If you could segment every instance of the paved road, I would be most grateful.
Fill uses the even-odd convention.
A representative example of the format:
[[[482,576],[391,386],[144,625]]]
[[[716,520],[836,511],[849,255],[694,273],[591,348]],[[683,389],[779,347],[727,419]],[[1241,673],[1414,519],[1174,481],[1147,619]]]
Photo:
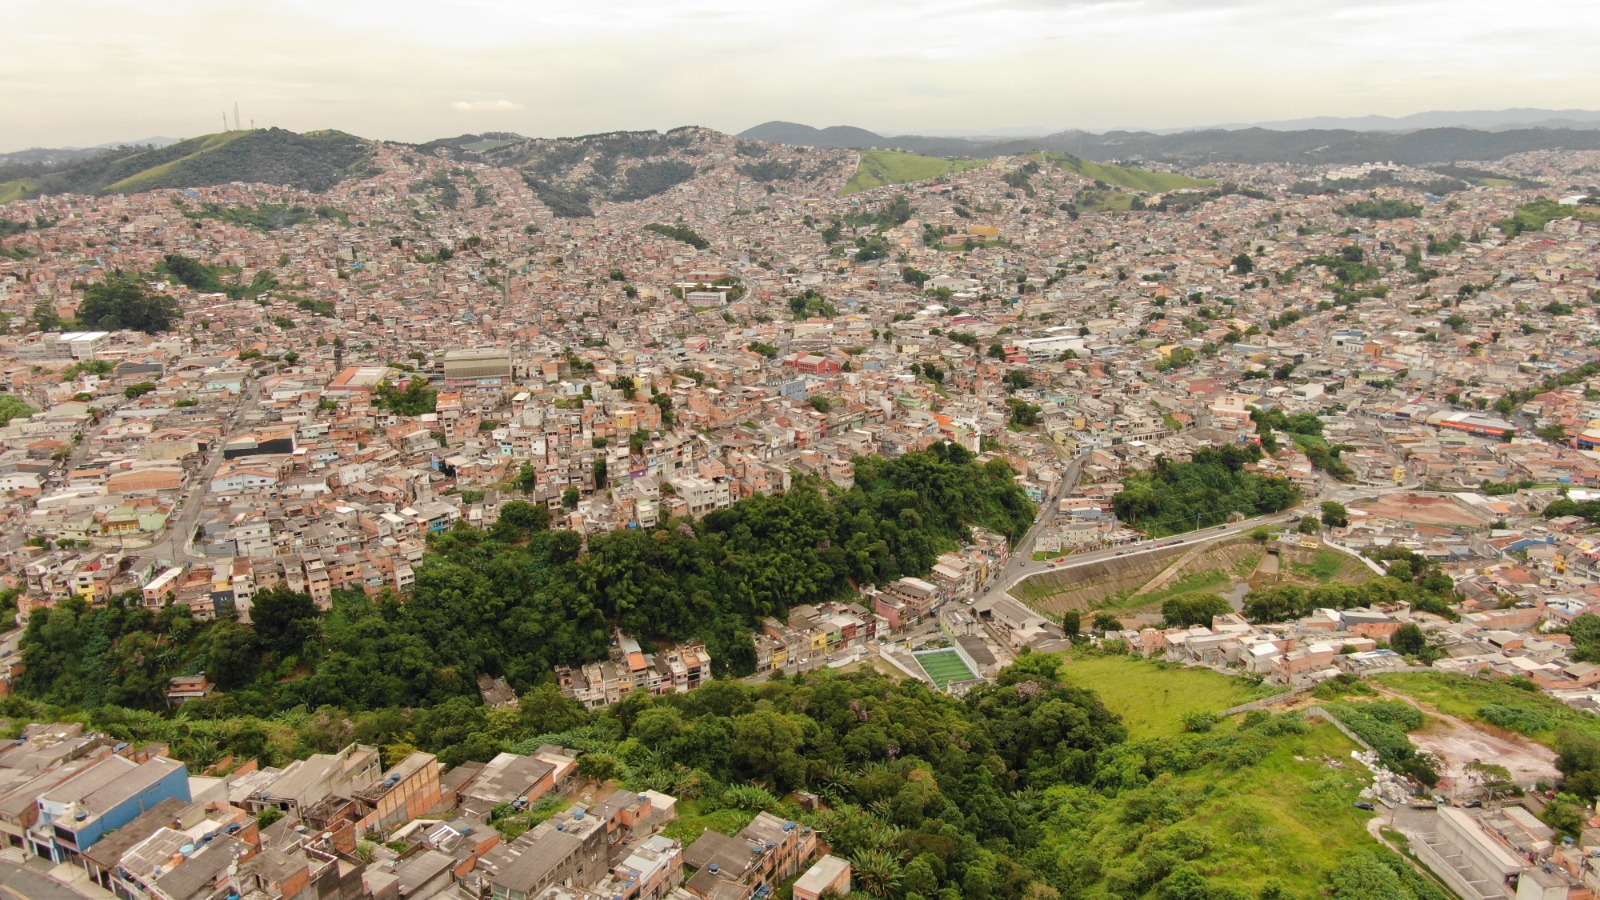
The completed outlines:
[[[1007,564],[991,581],[991,587],[983,593],[985,597],[994,592],[994,586],[1003,585],[1007,587],[1029,574],[1044,570],[1044,564],[1034,562],[1032,557],[1038,536],[1043,528],[1055,522],[1058,514],[1056,501],[1068,494],[1074,489],[1081,475],[1081,469],[1090,454],[1086,451],[1070,461],[1054,492],[1044,498],[1036,521],[1011,550]]]
[[[193,532],[204,510],[204,501],[210,482],[223,461],[222,446],[212,449],[208,462],[191,481],[181,500],[177,513],[172,517],[166,537],[150,547],[149,554],[172,563],[204,561],[205,557],[192,553]],[[261,390],[259,380],[252,379],[235,411],[225,424],[222,440],[229,438],[259,407]]]

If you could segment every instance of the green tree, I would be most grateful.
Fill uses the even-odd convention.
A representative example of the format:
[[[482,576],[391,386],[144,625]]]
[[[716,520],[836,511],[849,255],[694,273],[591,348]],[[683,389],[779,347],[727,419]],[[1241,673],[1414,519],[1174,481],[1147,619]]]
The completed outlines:
[[[264,648],[277,654],[280,659],[301,655],[308,641],[315,635],[320,614],[309,594],[282,588],[272,588],[256,594],[251,605],[251,619],[255,632]]]
[[[1228,614],[1232,609],[1228,602],[1218,594],[1207,592],[1191,592],[1169,598],[1162,603],[1162,614],[1169,627],[1210,626],[1214,617]]]
[[[1069,638],[1075,638],[1081,633],[1081,613],[1077,610],[1067,610],[1062,615],[1062,624],[1063,630]]]
[[[1342,504],[1332,501],[1326,501],[1321,504],[1321,521],[1324,526],[1335,528],[1348,527],[1348,511]]]
[[[90,327],[112,330],[120,329],[135,330],[153,334],[169,330],[182,314],[176,301],[164,293],[152,292],[144,281],[135,275],[115,269],[100,281],[86,288],[78,312],[79,321]]]
[[[1403,623],[1390,638],[1391,649],[1408,656],[1415,656],[1423,653],[1427,648],[1427,641],[1421,629],[1415,623]]]

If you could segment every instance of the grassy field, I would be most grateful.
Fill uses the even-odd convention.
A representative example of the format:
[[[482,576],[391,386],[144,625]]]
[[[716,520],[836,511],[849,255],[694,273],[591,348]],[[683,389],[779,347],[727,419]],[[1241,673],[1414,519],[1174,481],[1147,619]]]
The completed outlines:
[[[1093,860],[1099,881],[1083,894],[1087,897],[1117,896],[1107,890],[1139,869],[1152,846],[1175,840],[1196,850],[1183,855],[1199,874],[1241,890],[1243,896],[1324,897],[1330,876],[1355,853],[1379,849],[1365,828],[1373,814],[1355,807],[1360,792],[1372,779],[1350,756],[1357,746],[1328,723],[1309,723],[1300,734],[1287,729],[1268,738],[1236,718],[1219,723],[1209,735],[1193,737],[1218,749],[1217,760],[1161,774],[1158,781],[1126,792],[1085,821],[1081,814],[1043,821],[1044,828],[1070,831],[1082,844],[1063,843],[1071,861]],[[1191,712],[1215,712],[1273,690],[1210,671],[1163,666],[1140,659],[1069,651],[1060,672],[1068,681],[1092,689],[1128,726],[1131,740],[1170,739],[1182,732],[1182,717]],[[1154,797],[1164,798],[1182,813],[1163,820],[1130,817],[1131,804],[1152,802]],[[1228,751],[1254,743],[1261,754],[1232,758]],[[1198,844],[1186,842],[1192,831],[1205,835]]]
[[[1165,588],[1147,593],[1135,593],[1125,596],[1113,597],[1095,606],[1095,608],[1131,610],[1135,609],[1158,608],[1166,599],[1186,593],[1221,590],[1233,582],[1235,576],[1221,569],[1211,569],[1188,574],[1174,581]]]
[[[1063,153],[1050,153],[1045,155],[1064,170],[1076,173],[1083,177],[1134,190],[1152,193],[1162,193],[1182,188],[1194,188],[1211,186],[1214,182],[1209,179],[1197,179],[1174,173],[1155,172],[1087,161]]]
[[[24,199],[32,191],[38,187],[37,182],[25,179],[0,183],[0,203]]]
[[[1109,192],[1097,192],[1090,202],[1083,204],[1082,209],[1089,212],[1102,211],[1130,211],[1134,195],[1118,191]]]
[[[1330,725],[1318,724],[1306,734],[1282,737],[1264,760],[1242,769],[1218,763],[1177,778],[1176,791],[1192,791],[1204,797],[1192,811],[1190,821],[1202,825],[1212,842],[1210,850],[1196,862],[1203,874],[1250,885],[1254,897],[1271,876],[1283,884],[1282,896],[1305,897],[1323,896],[1329,874],[1343,864],[1352,850],[1377,847],[1364,825],[1371,814],[1354,807],[1361,788],[1371,779],[1349,759],[1356,746]],[[1328,760],[1335,760],[1344,768],[1334,769]]]
[[[1122,717],[1133,739],[1178,735],[1183,731],[1183,717],[1192,713],[1213,713],[1276,693],[1272,687],[1253,684],[1244,678],[1224,675],[1210,670],[1165,665],[1135,657],[1074,652],[1067,654],[1061,670],[1064,679],[1076,685],[1095,691],[1107,707]]]
[[[1522,690],[1505,681],[1493,681],[1437,672],[1385,674],[1375,679],[1379,684],[1406,694],[1433,706],[1443,713],[1497,728],[1480,713],[1489,706],[1509,707],[1525,713],[1529,724],[1544,726],[1520,729],[1528,738],[1547,747],[1553,746],[1557,730],[1570,727],[1600,738],[1600,717],[1571,708],[1539,691]]]
[[[860,154],[860,162],[854,175],[839,193],[843,196],[886,185],[922,181],[969,170],[986,164],[988,160],[956,160],[931,157],[897,151],[863,150]]]

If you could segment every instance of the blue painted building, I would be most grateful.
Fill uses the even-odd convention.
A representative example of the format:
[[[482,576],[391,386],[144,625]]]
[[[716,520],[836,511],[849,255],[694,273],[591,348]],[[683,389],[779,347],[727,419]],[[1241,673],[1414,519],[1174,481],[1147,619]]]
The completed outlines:
[[[79,853],[91,847],[108,833],[123,826],[166,799],[191,800],[188,773],[184,763],[158,756],[139,764],[119,756],[110,756],[86,768],[76,775],[40,795],[38,799],[39,819],[27,834],[32,853],[58,863],[74,861]]]

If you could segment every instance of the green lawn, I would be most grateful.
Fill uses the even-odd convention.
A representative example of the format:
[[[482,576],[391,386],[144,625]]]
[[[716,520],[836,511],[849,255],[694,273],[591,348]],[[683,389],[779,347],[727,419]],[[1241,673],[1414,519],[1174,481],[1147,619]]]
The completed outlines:
[[[986,164],[988,160],[957,160],[923,156],[899,151],[865,150],[860,152],[860,162],[854,175],[839,193],[843,196],[886,185],[922,181],[969,170]]]
[[[1495,725],[1479,713],[1486,706],[1508,707],[1522,712],[1530,726],[1519,730],[1532,740],[1548,747],[1552,746],[1558,729],[1571,727],[1600,739],[1600,717],[1571,708],[1539,691],[1522,690],[1503,680],[1487,680],[1439,672],[1421,672],[1383,675],[1374,678],[1379,684],[1406,694],[1433,706],[1443,713],[1471,721]]]
[[[1209,179],[1198,179],[1174,173],[1155,172],[1087,161],[1063,153],[1047,153],[1047,157],[1061,168],[1078,174],[1083,177],[1134,190],[1152,193],[1163,193],[1182,188],[1194,188],[1211,186],[1214,182]]]
[[[1206,669],[1186,668],[1133,657],[1075,651],[1066,654],[1061,670],[1063,678],[1073,684],[1095,691],[1109,709],[1121,716],[1129,731],[1131,740],[1182,734],[1184,717],[1191,713],[1216,713],[1236,705],[1276,693],[1273,687],[1253,684],[1245,678],[1225,675]]]

